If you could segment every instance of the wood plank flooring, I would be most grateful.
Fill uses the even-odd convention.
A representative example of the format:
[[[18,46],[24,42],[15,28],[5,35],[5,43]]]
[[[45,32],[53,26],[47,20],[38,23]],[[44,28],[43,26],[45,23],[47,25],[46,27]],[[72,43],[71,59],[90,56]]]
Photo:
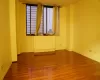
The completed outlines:
[[[22,53],[22,54],[18,56],[18,61],[17,63],[13,63],[10,68],[4,79],[5,80],[100,80],[100,63],[97,62],[83,56],[79,54],[73,52],[69,52],[65,50],[60,51],[50,52],[52,53],[48,55],[44,54],[46,55],[35,55],[34,57],[34,53]]]

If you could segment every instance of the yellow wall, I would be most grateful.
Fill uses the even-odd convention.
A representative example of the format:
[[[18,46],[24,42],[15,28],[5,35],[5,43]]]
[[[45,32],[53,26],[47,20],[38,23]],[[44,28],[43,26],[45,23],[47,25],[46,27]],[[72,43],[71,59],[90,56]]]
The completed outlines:
[[[17,37],[18,49],[18,53],[25,52],[41,52],[48,51],[52,51],[60,49],[66,49],[67,45],[65,44],[67,44],[66,39],[67,41],[67,32],[66,34],[67,30],[67,26],[68,26],[69,29],[69,25],[67,25],[67,20],[68,21],[67,19],[69,18],[69,13],[68,15],[69,8],[67,9],[66,7],[62,7],[60,10],[60,32],[59,36],[26,36],[26,9],[25,4],[19,3],[17,0],[16,4],[17,2],[17,9],[16,7],[17,13],[16,11],[17,15]],[[67,10],[66,12],[66,8]]]
[[[9,8],[10,22],[10,35],[11,39],[10,37],[11,43],[11,51],[12,57],[12,61],[17,61],[17,49],[16,36],[16,12],[15,14],[16,9],[15,6],[16,8],[15,4],[15,0],[9,0]]]
[[[70,12],[70,7],[68,6],[69,7],[64,7],[60,8],[60,23],[59,36],[55,36],[55,40],[56,50],[65,49],[69,49],[69,30],[70,26],[69,23],[70,25],[69,21],[70,17],[69,10]]]
[[[17,33],[17,44],[18,48],[17,46],[18,50],[18,53],[25,52],[33,52],[34,48],[33,43],[34,43],[33,39],[34,41],[34,37],[26,36],[26,13],[25,15],[26,12],[24,4],[19,3],[18,0],[16,2],[17,6],[16,4],[16,10],[17,18],[16,16],[17,22],[17,29],[16,27]]]
[[[11,57],[10,40],[10,33],[9,18],[9,0],[1,0],[0,3],[0,80],[3,80],[3,78],[11,64],[11,60],[12,62]]]
[[[80,1],[72,5],[71,4],[70,10],[72,10],[71,13],[73,17],[71,20],[73,29],[71,30],[73,38],[72,38],[71,42],[73,43],[72,50],[81,54],[95,60],[100,62],[100,1],[98,0],[80,0]]]

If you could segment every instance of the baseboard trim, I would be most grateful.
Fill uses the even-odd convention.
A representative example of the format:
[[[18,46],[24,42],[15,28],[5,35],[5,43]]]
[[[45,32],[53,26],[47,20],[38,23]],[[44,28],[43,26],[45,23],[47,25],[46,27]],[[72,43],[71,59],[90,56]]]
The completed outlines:
[[[17,63],[17,61],[13,61],[12,63]]]
[[[35,53],[33,52],[22,52],[19,54],[16,55],[19,56],[26,53]]]

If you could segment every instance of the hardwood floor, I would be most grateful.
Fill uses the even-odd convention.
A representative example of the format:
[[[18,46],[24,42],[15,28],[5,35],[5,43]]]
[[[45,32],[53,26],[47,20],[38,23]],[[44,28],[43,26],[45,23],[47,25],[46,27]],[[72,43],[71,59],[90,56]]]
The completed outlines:
[[[22,54],[18,56],[18,61],[17,63],[13,63],[11,66],[11,67],[5,77],[4,80],[100,80],[100,63],[97,62],[83,56],[79,54],[72,52],[64,51],[65,50],[61,51],[55,51],[54,54],[44,55],[35,55],[34,57],[34,53],[22,53]]]

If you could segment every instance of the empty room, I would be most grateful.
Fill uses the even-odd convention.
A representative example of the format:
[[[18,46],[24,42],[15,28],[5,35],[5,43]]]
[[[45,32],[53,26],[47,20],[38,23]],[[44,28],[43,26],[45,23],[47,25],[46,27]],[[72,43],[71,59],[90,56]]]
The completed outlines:
[[[0,61],[0,80],[100,80],[100,0],[1,0],[0,3],[0,29]]]

